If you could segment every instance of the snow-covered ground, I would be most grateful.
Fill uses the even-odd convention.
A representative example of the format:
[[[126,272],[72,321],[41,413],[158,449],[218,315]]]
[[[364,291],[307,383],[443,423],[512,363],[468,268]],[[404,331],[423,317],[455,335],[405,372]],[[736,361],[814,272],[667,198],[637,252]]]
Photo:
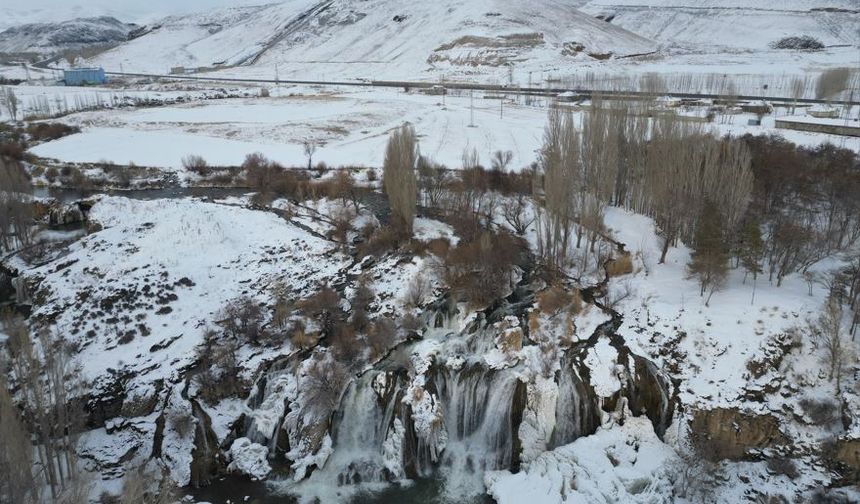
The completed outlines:
[[[534,161],[542,137],[546,109],[520,106],[475,96],[474,101],[474,127],[469,127],[471,120],[469,96],[443,97],[380,90],[336,93],[305,90],[306,94],[257,99],[244,99],[124,112],[97,112],[72,115],[63,120],[84,127],[83,133],[36,147],[33,152],[40,156],[78,162],[102,160],[176,169],[181,166],[181,157],[190,154],[200,154],[212,165],[239,165],[248,153],[259,152],[287,166],[303,166],[307,163],[302,144],[306,139],[319,143],[313,162],[323,161],[330,166],[381,166],[389,132],[405,122],[413,123],[418,134],[421,153],[451,167],[460,167],[463,150],[475,148],[486,165],[495,150],[511,150],[514,154],[511,167],[520,168]]]
[[[520,170],[534,162],[541,144],[547,111],[545,99],[529,106],[512,94],[508,100],[488,99],[477,93],[473,101],[468,95],[439,97],[391,90],[329,91],[324,89],[286,88],[275,92],[271,98],[249,98],[199,102],[152,109],[86,112],[65,117],[62,121],[82,127],[82,133],[39,145],[31,151],[38,156],[72,162],[109,162],[162,168],[172,171],[180,171],[182,158],[190,154],[200,155],[214,166],[238,166],[247,154],[259,152],[286,166],[303,166],[307,164],[302,143],[310,139],[319,145],[312,161],[332,166],[382,166],[386,141],[391,131],[405,122],[411,123],[418,133],[420,153],[452,168],[461,167],[463,150],[476,149],[483,164],[487,165],[496,150],[512,150],[511,169]],[[752,113],[717,117],[714,123],[705,126],[723,134],[779,134],[796,143],[813,146],[826,142],[860,152],[860,138],[774,129],[774,116],[765,116],[761,126],[749,126]],[[472,117],[472,101],[474,105],[474,124]]]
[[[332,250],[332,243],[319,239],[271,214],[194,200],[142,201],[104,196],[94,207],[90,217],[104,229],[75,243],[59,270],[53,265],[31,270],[28,274],[42,279],[41,286],[48,302],[44,311],[33,315],[48,317],[69,336],[81,342],[81,377],[88,381],[99,381],[119,369],[135,372],[141,382],[174,378],[176,371],[194,360],[194,349],[201,343],[205,326],[226,301],[245,294],[266,296],[268,287],[285,280],[297,294],[316,288],[316,283],[330,277],[347,264],[345,258]]]

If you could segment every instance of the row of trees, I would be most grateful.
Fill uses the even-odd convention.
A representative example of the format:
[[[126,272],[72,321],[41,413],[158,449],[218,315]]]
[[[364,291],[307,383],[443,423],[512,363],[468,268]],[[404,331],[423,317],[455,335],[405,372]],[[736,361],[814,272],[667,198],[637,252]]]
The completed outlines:
[[[86,486],[77,466],[75,447],[77,442],[76,435],[81,429],[84,416],[79,403],[71,399],[80,393],[74,371],[69,364],[69,350],[64,342],[47,330],[38,331],[34,338],[24,320],[7,314],[3,322],[8,338],[2,360],[2,373],[0,377],[0,429],[4,433],[0,447],[0,497],[7,496],[10,502],[41,502],[41,488],[47,488],[53,501],[71,503],[86,502]],[[10,392],[17,391],[17,406]]]
[[[673,115],[662,115],[650,120],[642,113],[624,104],[607,105],[596,99],[579,128],[571,112],[558,109],[550,110],[540,161],[540,177],[536,178],[535,195],[543,202],[536,221],[539,239],[539,253],[547,265],[562,270],[569,261],[574,234],[576,248],[582,247],[584,238],[588,249],[593,251],[596,242],[603,232],[603,215],[607,205],[616,205],[653,217],[662,233],[663,244],[659,262],[665,262],[668,249],[680,239],[690,243],[706,202],[711,202],[718,211],[726,236],[736,230],[746,210],[753,183],[749,151],[744,142],[731,139],[720,139],[678,119]]]
[[[20,163],[12,159],[0,155],[0,250],[9,250],[30,244],[33,219],[31,200],[32,190],[29,178]]]

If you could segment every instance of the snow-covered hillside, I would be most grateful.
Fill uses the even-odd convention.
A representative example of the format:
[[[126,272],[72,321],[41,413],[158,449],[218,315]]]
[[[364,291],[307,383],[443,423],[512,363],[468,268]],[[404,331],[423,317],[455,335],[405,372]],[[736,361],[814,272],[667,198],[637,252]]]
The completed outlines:
[[[820,40],[825,46],[842,45],[857,46],[860,41],[860,4],[849,0],[794,0],[779,2],[752,2],[737,0],[710,0],[694,2],[682,0],[593,0],[582,6],[582,10],[640,35],[668,45],[688,47],[708,52],[717,52],[721,50],[762,50],[783,37],[807,35]]]
[[[216,65],[254,65],[252,73],[274,78],[276,69],[281,77],[337,76],[417,79],[444,74],[455,76],[491,72],[505,77],[508,66],[538,70],[578,62],[648,53],[654,50],[654,44],[648,40],[579,12],[567,2],[556,0],[544,1],[540,7],[511,0],[483,0],[472,2],[457,0],[405,4],[391,0],[341,1],[292,0],[259,8],[230,9],[207,15],[168,18],[150,33],[93,60],[109,69],[122,64],[126,70],[163,71],[172,66],[209,67]]]
[[[81,18],[57,23],[40,23],[26,24],[9,28],[0,33],[0,53],[29,53],[48,54],[72,48],[77,48],[90,45],[97,45],[114,44],[126,41],[129,33],[137,26],[124,23],[112,17]]]

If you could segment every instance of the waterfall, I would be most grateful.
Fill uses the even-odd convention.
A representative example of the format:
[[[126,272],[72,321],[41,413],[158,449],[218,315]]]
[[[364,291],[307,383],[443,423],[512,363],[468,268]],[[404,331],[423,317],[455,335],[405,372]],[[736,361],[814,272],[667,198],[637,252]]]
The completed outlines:
[[[440,475],[444,481],[443,494],[453,502],[484,493],[483,476],[485,471],[511,467],[515,435],[518,426],[512,422],[515,396],[518,380],[514,372],[489,370],[478,365],[460,370],[441,369],[432,376],[443,404],[444,419],[448,440],[439,465]]]
[[[383,490],[391,483],[404,479],[402,449],[404,434],[403,422],[397,416],[401,410],[402,380],[398,374],[382,371],[369,371],[348,386],[334,419],[332,429],[334,450],[323,467],[314,471],[309,478],[297,483],[283,482],[285,492],[301,497],[301,501],[334,502],[346,501],[358,492]]]
[[[290,399],[294,399],[297,392],[297,385],[294,366],[289,366],[289,360],[274,366],[256,383],[256,390],[248,400],[248,405],[251,410],[248,415],[248,423],[245,435],[253,442],[268,446],[270,454],[274,453],[287,410],[287,405]]]
[[[335,477],[338,485],[343,485],[392,481],[402,477],[401,460],[387,460],[385,443],[391,437],[397,435],[397,429],[393,429],[396,404],[398,377],[384,372],[368,372],[349,386],[333,426],[334,442],[335,451],[322,471],[318,471],[313,475],[322,478]],[[389,384],[388,380],[394,380],[394,384]]]
[[[31,300],[29,294],[26,283],[22,277],[18,276],[11,279],[11,282],[15,290],[16,298],[16,303],[20,305],[30,304]]]
[[[590,385],[580,376],[578,368],[567,353],[562,359],[559,375],[559,391],[556,409],[556,418],[555,427],[550,442],[550,449],[570,443],[582,436],[594,433],[600,424],[600,414],[598,401]]]

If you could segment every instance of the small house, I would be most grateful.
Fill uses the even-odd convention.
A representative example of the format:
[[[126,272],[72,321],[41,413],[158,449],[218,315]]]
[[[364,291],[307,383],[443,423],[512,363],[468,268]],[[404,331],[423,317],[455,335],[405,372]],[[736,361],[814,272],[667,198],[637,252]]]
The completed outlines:
[[[765,115],[771,113],[773,109],[769,103],[763,101],[757,100],[759,101],[754,101],[743,103],[740,106],[742,111],[747,113],[751,113],[759,115]]]
[[[63,71],[63,80],[66,86],[102,85],[106,83],[106,76],[103,68],[75,68],[73,69],[67,69]]]
[[[839,110],[835,108],[818,104],[817,104],[807,110],[807,114],[812,117],[817,118],[821,118],[834,119],[839,117]]]
[[[424,90],[424,93],[428,95],[447,95],[447,90],[444,86],[440,85],[434,85]]]

